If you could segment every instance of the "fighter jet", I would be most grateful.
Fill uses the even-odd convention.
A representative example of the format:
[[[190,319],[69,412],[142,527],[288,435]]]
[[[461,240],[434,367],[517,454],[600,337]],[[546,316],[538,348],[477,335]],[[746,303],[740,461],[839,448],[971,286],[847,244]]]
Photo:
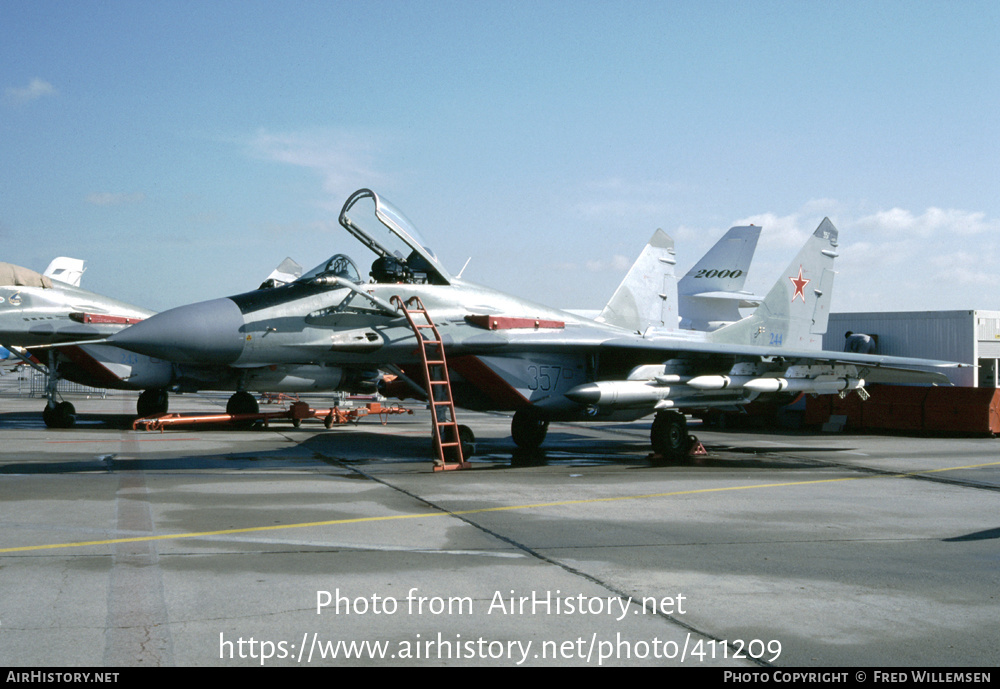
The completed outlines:
[[[258,402],[248,391],[297,392],[348,390],[374,392],[379,372],[356,368],[346,374],[342,369],[323,365],[297,365],[235,370],[224,366],[184,365],[115,347],[106,341],[106,337],[155,313],[78,287],[84,261],[60,258],[52,262],[44,275],[13,264],[0,263],[0,343],[22,362],[46,374],[46,405],[42,414],[47,427],[65,428],[75,424],[75,407],[58,395],[58,382],[61,378],[92,387],[143,391],[136,404],[139,416],[150,416],[167,412],[169,391],[235,390],[226,408],[232,413],[255,413]],[[269,280],[292,278],[296,264],[287,258]],[[36,352],[39,358],[30,357],[23,348]],[[54,276],[65,277],[72,282],[63,282]]]
[[[638,419],[656,413],[650,437],[655,450],[670,460],[685,457],[691,442],[683,412],[746,403],[758,398],[801,391],[822,394],[862,391],[866,381],[947,382],[942,373],[911,370],[915,367],[942,366],[948,362],[821,351],[832,292],[838,232],[825,218],[752,316],[706,333],[678,329],[676,280],[669,260],[673,243],[666,234],[651,243],[659,288],[650,299],[614,298],[600,318],[591,319],[538,304],[452,276],[404,215],[369,189],[361,189],[349,197],[339,216],[340,225],[374,254],[366,280],[350,257],[339,253],[287,286],[202,302],[165,311],[108,337],[110,343],[136,352],[181,363],[251,368],[281,365],[329,365],[346,369],[380,367],[398,371],[426,389],[432,404],[514,412],[511,433],[518,446],[539,447],[550,421]],[[440,433],[435,412],[435,443],[454,442]]]
[[[73,404],[59,399],[57,389],[59,374],[76,382],[103,387],[104,378],[111,376],[119,383],[123,376],[114,376],[106,366],[80,366],[92,348],[68,347],[60,352],[52,348],[40,358],[47,363],[47,368],[23,352],[22,348],[103,337],[148,317],[154,312],[84,290],[78,286],[83,270],[83,261],[61,257],[52,262],[44,274],[8,263],[0,263],[0,342],[23,361],[47,374],[46,396],[48,401],[42,415],[47,425],[60,427],[72,425],[75,415]],[[101,350],[114,350],[120,358],[135,362],[149,362],[149,357],[105,346]],[[49,276],[65,277],[71,282],[64,282]],[[169,369],[169,362],[160,362],[159,366]]]

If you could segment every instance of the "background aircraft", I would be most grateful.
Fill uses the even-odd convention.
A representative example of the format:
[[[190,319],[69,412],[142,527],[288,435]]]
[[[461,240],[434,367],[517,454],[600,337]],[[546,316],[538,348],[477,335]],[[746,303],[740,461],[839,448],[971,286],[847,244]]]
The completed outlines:
[[[81,289],[78,285],[83,271],[83,261],[61,257],[52,262],[44,275],[10,263],[0,263],[0,343],[16,354],[20,348],[105,337],[149,316],[154,312]],[[59,376],[97,387],[128,387],[141,390],[157,372],[171,367],[168,362],[154,362],[147,357],[104,345],[98,351],[115,356],[105,356],[103,365],[95,365],[89,353],[99,348],[68,347],[62,350],[52,349],[40,356],[46,367],[22,355],[22,360],[47,374],[46,395],[48,400],[42,414],[46,424],[52,426],[71,426],[76,416],[73,404],[59,399],[57,385]],[[65,277],[72,282],[62,282],[49,275]],[[132,376],[133,366],[145,375]]]
[[[829,219],[823,221],[753,315],[708,333],[678,330],[674,308],[677,300],[671,262],[661,262],[662,289],[655,299],[622,299],[594,321],[452,277],[402,214],[371,191],[363,188],[346,200],[339,223],[375,255],[367,282],[351,259],[341,253],[287,286],[203,302],[168,310],[107,338],[111,343],[136,352],[185,364],[220,365],[250,369],[264,366],[318,364],[342,367],[384,367],[404,373],[424,367],[429,399],[437,406],[442,389],[450,390],[458,407],[514,411],[512,434],[517,445],[535,447],[542,443],[549,420],[631,420],[657,412],[650,439],[657,452],[674,459],[685,456],[690,441],[682,411],[745,403],[764,395],[798,391],[826,394],[862,389],[865,379],[947,382],[942,374],[900,370],[945,363],[916,359],[820,351],[831,299],[838,234]],[[667,254],[673,242],[654,237],[653,253]],[[433,414],[438,444],[453,442],[438,434],[438,414]]]
[[[51,263],[48,272],[75,280],[76,286],[13,264],[0,263],[0,343],[26,363],[46,374],[46,404],[42,416],[49,427],[71,427],[75,422],[75,407],[59,397],[57,383],[62,378],[92,387],[143,391],[136,405],[140,417],[166,413],[168,405],[168,389],[179,391],[212,390],[236,390],[227,407],[241,413],[257,411],[257,402],[247,390],[279,392],[333,391],[337,390],[374,391],[378,376],[377,370],[353,369],[349,372],[323,365],[290,365],[237,370],[218,366],[182,365],[98,342],[110,335],[155,313],[78,287],[83,270],[83,260],[61,258]],[[268,278],[282,280],[293,275],[296,264],[288,259]],[[39,359],[32,360],[18,351],[38,346]],[[83,339],[91,344],[75,344]]]
[[[60,282],[66,284],[76,287],[80,287],[81,280],[82,276],[85,271],[85,261],[67,257],[57,257],[51,261],[49,265],[43,273],[43,275]]]
[[[677,289],[679,301],[680,328],[692,330],[711,331],[742,319],[739,308],[755,308],[763,299],[743,290],[760,233],[761,227],[751,225],[731,228],[694,267],[679,280]]]

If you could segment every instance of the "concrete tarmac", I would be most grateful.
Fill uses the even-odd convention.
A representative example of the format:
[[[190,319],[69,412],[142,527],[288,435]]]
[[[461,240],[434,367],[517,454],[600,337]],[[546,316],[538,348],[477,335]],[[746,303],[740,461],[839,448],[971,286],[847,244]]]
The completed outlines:
[[[194,427],[160,432],[132,431],[133,395],[73,400],[81,417],[75,429],[51,431],[41,423],[39,399],[0,398],[0,664],[11,666],[540,666],[991,667],[1000,663],[1000,509],[1000,446],[991,438],[923,438],[794,432],[725,432],[692,428],[710,452],[687,465],[656,466],[648,460],[648,421],[634,424],[553,424],[541,452],[517,452],[506,415],[459,412],[478,437],[472,470],[434,474],[429,459],[429,414],[415,404],[416,413],[326,429],[318,422],[272,424],[265,430]],[[226,397],[182,396],[171,399],[173,410],[221,409]]]

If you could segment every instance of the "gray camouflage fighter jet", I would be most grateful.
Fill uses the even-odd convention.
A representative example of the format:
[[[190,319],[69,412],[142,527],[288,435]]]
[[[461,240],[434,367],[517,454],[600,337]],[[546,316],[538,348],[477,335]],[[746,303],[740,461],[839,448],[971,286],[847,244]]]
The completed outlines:
[[[47,366],[23,353],[22,348],[108,336],[151,315],[155,312],[81,289],[79,283],[83,268],[83,261],[61,257],[51,263],[45,274],[8,263],[0,263],[0,343],[19,355],[25,363],[47,374],[46,397],[43,419],[48,426],[63,427],[72,425],[75,418],[73,404],[59,399],[56,385],[60,376],[89,386],[143,389],[172,364],[168,362],[156,362],[145,356],[106,345],[68,346],[59,350],[53,348],[41,356]],[[49,275],[69,280],[65,282]]]
[[[803,392],[826,394],[862,391],[865,381],[947,383],[944,374],[913,369],[950,365],[946,362],[820,350],[831,299],[838,232],[826,218],[751,316],[709,332],[678,330],[672,239],[660,232],[647,248],[657,290],[654,295],[635,295],[636,285],[615,296],[599,317],[592,319],[537,304],[451,276],[405,216],[370,190],[361,189],[346,200],[339,223],[375,255],[367,280],[352,259],[340,253],[288,285],[170,309],[110,336],[107,341],[124,349],[185,364],[223,365],[250,370],[273,365],[324,365],[347,369],[381,367],[400,372],[431,393],[426,396],[434,405],[452,403],[469,409],[514,411],[511,432],[517,445],[536,448],[543,442],[549,421],[637,419],[655,413],[651,436],[653,449],[671,460],[686,456],[691,442],[682,411],[743,404],[763,396]],[[440,444],[447,442],[435,424],[435,437]]]
[[[259,406],[249,391],[286,392],[373,391],[380,377],[379,371],[311,364],[233,368],[226,365],[179,364],[111,346],[103,338],[155,313],[79,288],[85,261],[60,256],[52,261],[43,274],[11,264],[0,263],[0,342],[14,348],[10,351],[0,348],[1,365],[31,365],[46,375],[46,403],[42,419],[51,427],[69,427],[75,423],[75,406],[59,397],[58,382],[61,378],[92,387],[143,391],[137,403],[137,414],[144,417],[167,412],[169,390],[186,393],[201,390],[236,390],[226,407],[232,413],[255,413]],[[753,251],[733,252],[735,232],[751,228],[732,228],[688,275],[707,274],[738,277],[746,274]],[[620,287],[617,301],[641,299],[659,289],[660,278],[648,263],[656,260],[649,246]],[[303,269],[288,257],[263,282],[259,290],[288,284],[301,276]],[[691,319],[704,321],[710,314],[694,301],[687,306]],[[701,288],[721,289],[718,278],[702,280]],[[47,346],[47,350],[36,350],[44,362],[24,351],[25,347]],[[661,231],[653,239],[672,243]]]
[[[180,391],[209,390],[238,390],[228,405],[243,411],[256,411],[256,401],[246,390],[285,392],[332,391],[340,389],[374,392],[379,372],[353,369],[348,377],[342,369],[319,365],[296,365],[261,368],[253,371],[235,370],[227,366],[179,365],[170,361],[108,345],[106,337],[155,314],[151,311],[82,289],[79,284],[83,261],[60,258],[43,274],[8,263],[0,263],[0,344],[46,375],[46,403],[42,417],[48,427],[65,428],[75,423],[75,406],[60,398],[57,386],[60,378],[92,387],[143,391],[138,400],[137,411],[141,417],[164,413],[168,407],[167,388]],[[294,263],[288,258],[268,279],[272,282],[294,277]],[[39,355],[38,360],[24,353],[24,348]],[[65,283],[49,273],[71,279]]]

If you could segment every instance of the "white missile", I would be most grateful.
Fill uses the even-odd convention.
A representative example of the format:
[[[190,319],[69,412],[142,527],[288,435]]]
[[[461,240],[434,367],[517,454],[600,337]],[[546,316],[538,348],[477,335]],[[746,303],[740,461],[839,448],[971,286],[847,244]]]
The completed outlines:
[[[676,374],[666,372],[664,365],[643,365],[635,368],[628,374],[626,380],[633,381],[650,381],[654,380],[661,384],[674,384],[683,383],[686,377]]]
[[[669,398],[671,387],[658,385],[650,381],[625,381],[602,381],[583,384],[575,387],[565,393],[566,397],[578,403],[592,405],[624,405],[654,403]]]
[[[678,406],[713,406],[745,402],[762,393],[787,392],[791,393],[834,394],[847,390],[855,390],[864,387],[864,379],[843,376],[839,377],[831,375],[803,378],[756,377],[745,375],[703,375],[690,379],[685,386],[672,386],[661,385],[655,380],[640,381],[636,380],[602,381],[579,385],[564,393],[568,399],[581,404],[600,406],[634,406],[653,404],[656,409]],[[718,395],[717,391],[729,389],[732,394]]]
[[[864,380],[850,377],[819,376],[814,378],[758,378],[745,382],[743,388],[758,392],[803,392],[819,394],[834,394],[846,390],[854,390],[864,386]]]
[[[690,379],[687,384],[691,387],[701,390],[719,390],[731,388],[741,388],[748,382],[754,379],[754,376],[744,375],[702,375]]]
[[[864,380],[850,377],[821,376],[806,378],[759,377],[745,375],[703,375],[690,379],[687,383],[690,387],[701,390],[744,389],[760,393],[789,392],[807,392],[819,394],[833,394],[846,390],[853,390],[864,386]]]

